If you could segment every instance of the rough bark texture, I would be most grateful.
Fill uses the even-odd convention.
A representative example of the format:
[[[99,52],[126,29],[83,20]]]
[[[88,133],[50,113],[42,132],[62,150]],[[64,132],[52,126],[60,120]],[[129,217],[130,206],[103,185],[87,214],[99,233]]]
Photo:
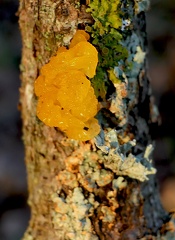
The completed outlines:
[[[113,100],[106,100],[107,111],[103,108],[99,115],[107,121],[111,122],[96,139],[86,142],[80,142],[69,139],[57,129],[48,127],[38,120],[36,116],[36,105],[37,101],[33,89],[34,82],[42,65],[48,62],[50,57],[54,55],[60,45],[69,45],[70,40],[78,27],[94,23],[91,15],[85,11],[86,7],[85,1],[67,0],[45,0],[41,1],[31,0],[21,0],[19,11],[20,20],[19,20],[23,43],[21,70],[22,85],[20,90],[21,94],[21,103],[23,123],[23,136],[26,154],[26,164],[28,175],[29,198],[28,202],[31,208],[31,219],[27,230],[24,236],[23,240],[31,240],[92,239],[160,239],[164,233],[160,231],[164,223],[168,222],[169,218],[161,206],[154,176],[148,178],[147,175],[155,172],[149,160],[152,142],[149,130],[149,125],[156,120],[155,112],[150,95],[149,84],[145,69],[144,52],[146,51],[145,20],[144,10],[147,6],[147,1],[121,1],[121,8],[131,21],[131,26],[124,39],[123,43],[128,50],[134,66],[125,73],[125,81],[121,84],[113,86],[113,92],[115,88],[118,96]],[[169,239],[174,236],[169,233]],[[165,227],[167,231],[172,229]],[[114,119],[117,115],[119,120]],[[119,126],[117,129],[116,121]],[[138,46],[143,50],[141,52]]]

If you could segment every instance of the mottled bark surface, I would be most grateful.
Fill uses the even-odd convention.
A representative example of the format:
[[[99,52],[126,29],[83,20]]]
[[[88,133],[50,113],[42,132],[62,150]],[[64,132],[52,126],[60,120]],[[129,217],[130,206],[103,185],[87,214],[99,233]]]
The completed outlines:
[[[71,39],[77,28],[93,22],[91,15],[85,11],[85,1],[61,0],[54,1],[48,0],[39,1],[33,0],[20,0],[19,21],[23,43],[21,70],[22,85],[20,90],[23,125],[23,134],[26,156],[26,164],[28,175],[29,197],[29,204],[31,208],[31,219],[24,240],[96,239],[159,239],[163,223],[169,222],[169,217],[161,207],[157,187],[155,183],[154,175],[148,178],[147,175],[155,172],[149,160],[152,142],[149,131],[149,125],[156,120],[154,108],[151,102],[150,93],[143,57],[139,55],[139,45],[143,55],[146,50],[145,29],[145,17],[141,7],[145,8],[144,1],[121,1],[126,15],[132,17],[132,28],[124,39],[124,43],[130,54],[132,54],[131,59],[136,62],[132,69],[125,73],[126,81],[119,85],[113,85],[118,94],[114,101],[107,99],[103,106],[108,106],[108,112],[102,109],[101,114],[105,120],[110,122],[109,126],[103,128],[105,137],[101,137],[87,142],[80,142],[69,139],[57,129],[48,127],[38,120],[36,113],[36,106],[37,100],[34,94],[33,85],[42,65],[48,62],[50,57],[54,55],[58,47],[62,45],[68,46]],[[117,113],[119,120],[115,119]],[[117,121],[119,128],[115,126]],[[117,131],[112,130],[112,126]]]

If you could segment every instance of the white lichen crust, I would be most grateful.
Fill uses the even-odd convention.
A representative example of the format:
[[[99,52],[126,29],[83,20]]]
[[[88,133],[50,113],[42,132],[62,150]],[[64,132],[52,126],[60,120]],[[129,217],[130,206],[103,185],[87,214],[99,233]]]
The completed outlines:
[[[55,203],[55,210],[52,214],[54,227],[57,231],[58,237],[62,236],[63,239],[88,240],[97,240],[98,238],[94,233],[93,235],[91,221],[89,218],[93,213],[94,209],[94,206],[97,205],[98,207],[98,203],[95,202],[93,194],[90,194],[89,198],[85,198],[82,192],[82,188],[78,187],[77,187],[72,190],[74,191],[69,193],[66,199],[57,196],[57,194],[53,195],[51,200]]]

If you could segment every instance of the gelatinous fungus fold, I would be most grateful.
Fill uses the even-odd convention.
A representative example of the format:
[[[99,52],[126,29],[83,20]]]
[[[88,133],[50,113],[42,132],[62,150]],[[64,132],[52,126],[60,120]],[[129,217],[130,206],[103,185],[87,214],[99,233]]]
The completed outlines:
[[[35,93],[38,98],[37,113],[38,118],[47,125],[51,127],[57,127],[64,132],[70,138],[83,141],[89,140],[96,136],[100,131],[100,127],[97,119],[94,118],[98,110],[98,102],[94,93],[94,90],[90,82],[87,77],[92,78],[95,74],[98,61],[98,53],[95,47],[87,41],[89,38],[89,34],[82,30],[77,30],[77,31],[72,40],[68,50],[64,47],[60,47],[57,52],[56,56],[51,57],[50,61],[41,68],[40,74],[35,83]]]

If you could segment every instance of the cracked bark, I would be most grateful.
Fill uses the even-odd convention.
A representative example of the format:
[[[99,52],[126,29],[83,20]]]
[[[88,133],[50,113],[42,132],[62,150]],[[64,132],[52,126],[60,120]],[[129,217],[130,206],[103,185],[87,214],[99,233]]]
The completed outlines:
[[[23,240],[29,240],[92,239],[162,239],[157,236],[164,235],[164,231],[168,231],[169,217],[167,213],[162,209],[159,198],[158,190],[154,176],[149,177],[149,180],[142,183],[125,175],[121,180],[125,183],[115,191],[110,181],[106,185],[99,183],[93,189],[87,183],[87,178],[83,178],[80,169],[86,160],[94,164],[96,168],[102,168],[110,173],[111,178],[116,179],[120,176],[100,164],[100,156],[99,150],[95,145],[93,140],[85,143],[74,141],[67,139],[65,135],[56,128],[50,128],[39,122],[36,116],[36,106],[37,100],[33,91],[33,85],[36,78],[42,65],[49,61],[49,58],[55,54],[58,47],[62,45],[68,45],[77,28],[93,22],[90,14],[86,12],[85,1],[81,1],[79,6],[78,1],[68,0],[45,0],[41,1],[35,0],[20,0],[19,17],[19,21],[22,37],[23,45],[21,67],[21,77],[20,100],[22,108],[23,130],[23,136],[25,147],[25,158],[28,176],[29,202],[31,210],[31,217],[29,225],[24,236]],[[129,129],[127,127],[128,135],[134,135],[137,143],[132,152],[144,152],[147,145],[152,142],[149,130],[149,124],[151,120],[149,84],[145,71],[147,70],[143,69],[137,77],[137,82],[135,86],[135,102],[131,104],[128,119]],[[134,24],[136,31],[142,40],[144,47],[146,46],[145,35],[145,22],[144,13],[142,12],[134,18]],[[82,218],[79,216],[84,213]]]

